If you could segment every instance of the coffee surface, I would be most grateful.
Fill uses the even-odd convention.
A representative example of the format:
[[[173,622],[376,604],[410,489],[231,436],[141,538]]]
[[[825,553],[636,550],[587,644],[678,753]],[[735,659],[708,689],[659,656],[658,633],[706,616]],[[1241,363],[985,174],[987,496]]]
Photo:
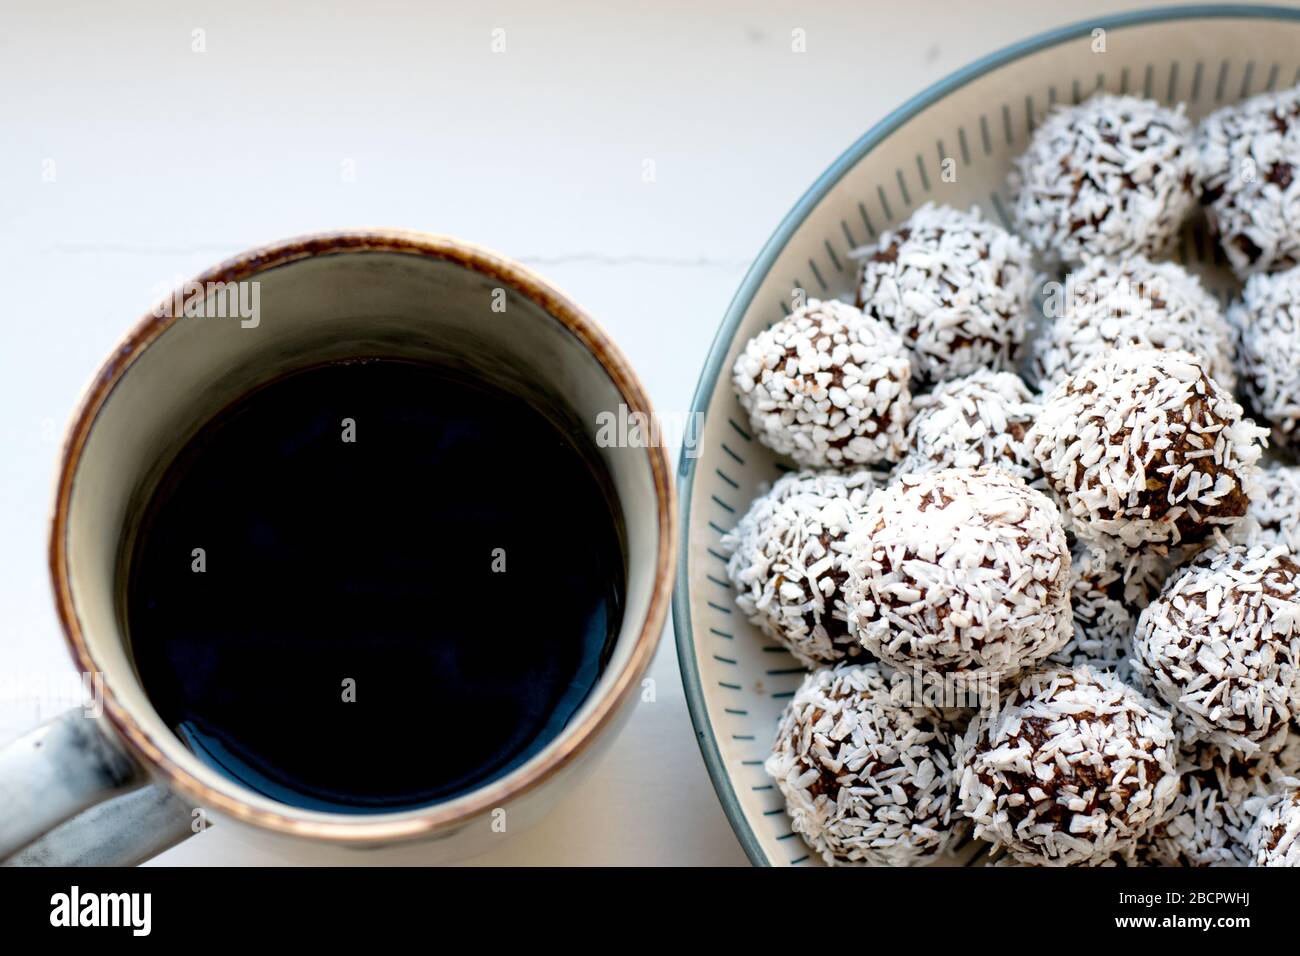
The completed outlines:
[[[127,569],[125,607],[132,654],[146,692],[161,716],[200,758],[251,789],[292,806],[342,812],[388,812],[442,801],[505,774],[551,741],[589,694],[607,661],[620,621],[624,579],[622,534],[602,467],[583,445],[522,399],[418,363],[375,360],[321,366],[287,375],[242,398],[201,430],[168,468],[144,513]]]

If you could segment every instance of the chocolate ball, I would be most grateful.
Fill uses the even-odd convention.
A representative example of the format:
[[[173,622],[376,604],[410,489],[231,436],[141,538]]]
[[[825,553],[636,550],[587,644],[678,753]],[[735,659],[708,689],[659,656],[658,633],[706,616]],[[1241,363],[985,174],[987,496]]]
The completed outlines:
[[[1057,106],[1035,130],[1026,153],[1017,160],[1011,179],[1016,229],[1045,260],[1074,263],[1089,255],[1117,256],[1161,254],[1169,245],[1196,202],[1197,162],[1191,127],[1180,106],[1170,110],[1150,100],[1101,93],[1076,106]]]
[[[967,376],[942,383],[929,392],[913,399],[913,415],[907,427],[907,454],[894,470],[896,477],[953,467],[968,468],[995,466],[1031,484],[1042,481],[1041,471],[1024,437],[1038,416],[1039,407],[1028,387],[1015,373],[983,369]]]
[[[848,467],[899,460],[903,452],[905,426],[910,414],[910,363],[900,338],[887,325],[842,302],[809,300],[804,306],[749,341],[734,365],[733,385],[759,441],[807,468]]]
[[[1018,862],[1034,865],[1105,865],[1135,852],[1139,840],[1167,815],[1179,788],[1176,742],[1168,714],[1114,675],[1083,665],[1071,669],[1057,668],[1028,675],[1011,691],[996,712],[980,714],[968,729],[958,748],[959,809],[974,821],[974,835],[1005,848]]]
[[[1224,252],[1239,277],[1288,269],[1300,264],[1300,86],[1282,91],[1262,94],[1217,111],[1203,121],[1196,136],[1203,190],[1201,199]]]
[[[1280,748],[1285,741],[1289,723],[1300,706],[1300,566],[1283,547],[1233,545],[1204,554],[1171,579],[1159,596],[1142,612],[1134,636],[1135,666],[1143,682],[1201,737],[1247,756]]]
[[[1271,754],[1250,759],[1201,741],[1186,748],[1182,751],[1180,788],[1167,820],[1159,824],[1140,843],[1136,857],[1138,862],[1147,865],[1196,867],[1249,865],[1250,853],[1246,840],[1255,816],[1248,810],[1249,802],[1286,786],[1288,776]]]
[[[1203,288],[1200,281],[1174,262],[1155,263],[1139,255],[1118,258],[1090,257],[1068,274],[1057,295],[1048,296],[1043,305],[1051,320],[1035,343],[1034,367],[1041,389],[1048,391],[1069,375],[1079,372],[1111,348],[1159,348],[1188,351],[1202,358],[1207,373],[1229,393],[1235,386],[1232,331],[1216,299]]]
[[[809,674],[784,711],[766,770],[783,794],[794,831],[830,865],[912,865],[927,862],[953,845],[968,827],[954,811],[953,734],[940,711],[895,700],[885,671],[875,663],[846,663]]]
[[[1132,638],[1140,612],[1159,592],[1166,571],[1163,562],[1150,558],[1128,566],[1114,563],[1103,552],[1077,545],[1072,551],[1070,590],[1073,632],[1067,644],[1048,658],[1049,663],[1065,666],[1089,664],[1098,669],[1112,671],[1127,683],[1133,683],[1132,656]]]
[[[1179,545],[1197,545],[1241,521],[1248,509],[1265,432],[1244,416],[1241,406],[1206,373],[1203,360],[1185,352],[1143,349],[1111,350],[1059,384],[1048,397],[1029,439],[1049,486],[1061,504],[1071,528],[1080,539],[1102,549],[1162,554]]]
[[[790,473],[779,479],[767,493],[756,498],[735,529],[723,538],[723,548],[730,556],[726,570],[737,591],[737,606],[763,634],[785,646],[803,664],[811,668],[864,653],[860,643],[848,632],[842,587],[847,576],[847,540],[854,516],[879,483],[870,472],[861,471],[848,475],[826,472]]]
[[[1248,833],[1246,841],[1252,865],[1262,867],[1300,867],[1300,791],[1294,787],[1286,791],[1254,802],[1251,807],[1259,815]]]
[[[925,385],[965,375],[985,367],[1012,368],[1025,337],[1035,277],[1030,249],[1019,239],[981,216],[976,208],[966,212],[929,203],[916,210],[902,225],[881,235],[878,244],[852,253],[860,262],[857,299],[860,308],[888,323],[902,338],[910,353],[914,380]]]
[[[1245,286],[1241,300],[1229,308],[1229,316],[1237,337],[1237,361],[1245,393],[1254,409],[1273,426],[1271,434],[1275,441],[1295,447],[1300,440],[1300,266],[1279,274],[1251,276]]]
[[[1271,546],[1282,545],[1293,555],[1300,554],[1300,469],[1275,463],[1260,470],[1255,494],[1252,498],[1248,514],[1255,524],[1250,530],[1247,543]]]
[[[951,469],[900,478],[868,499],[853,536],[845,593],[850,627],[870,653],[896,667],[944,674],[959,672],[993,678],[1012,676],[1063,647],[1071,633],[1069,594],[1070,554],[1059,512],[1048,497],[1003,471],[992,469]]]

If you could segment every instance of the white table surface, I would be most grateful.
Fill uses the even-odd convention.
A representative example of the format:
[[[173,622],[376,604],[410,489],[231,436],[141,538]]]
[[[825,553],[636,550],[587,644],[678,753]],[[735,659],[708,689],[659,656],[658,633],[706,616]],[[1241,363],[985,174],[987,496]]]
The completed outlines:
[[[551,278],[601,321],[638,367],[661,415],[685,414],[707,347],[748,263],[804,189],[856,136],[911,95],[986,52],[1081,16],[1081,5],[1012,2],[848,3],[474,3],[316,2],[300,9],[266,2],[92,4],[57,2],[0,6],[0,276],[6,298],[0,354],[0,600],[7,623],[0,645],[0,744],[66,705],[57,692],[72,671],[52,608],[45,565],[46,523],[59,438],[83,385],[158,291],[247,246],[314,230],[384,224],[454,234],[519,258]],[[695,747],[669,626],[652,668],[658,701],[642,705],[591,779],[529,833],[501,835],[501,846],[472,862],[486,864],[745,864]],[[253,836],[219,825],[157,859],[175,865],[422,863],[419,846],[365,853],[316,847],[273,853]],[[1153,4],[1093,1],[1094,15]],[[806,53],[791,50],[794,30],[804,30]],[[497,29],[504,31],[505,51],[491,50]]]

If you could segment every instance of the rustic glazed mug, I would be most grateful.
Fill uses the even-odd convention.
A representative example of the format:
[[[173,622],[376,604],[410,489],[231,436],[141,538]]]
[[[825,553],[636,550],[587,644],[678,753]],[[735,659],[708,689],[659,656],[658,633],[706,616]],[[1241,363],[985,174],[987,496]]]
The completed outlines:
[[[75,661],[102,705],[102,717],[73,710],[0,751],[0,857],[19,862],[136,862],[200,828],[208,815],[283,837],[365,847],[428,837],[431,861],[461,858],[491,847],[494,814],[507,811],[511,833],[538,820],[626,718],[641,694],[641,683],[664,626],[675,548],[675,505],[666,450],[652,443],[599,443],[623,515],[627,565],[624,615],[609,661],[594,690],[561,732],[533,757],[503,776],[447,801],[399,812],[360,815],[309,810],[280,803],[244,787],[197,758],[157,715],[133,666],[122,614],[122,561],[144,499],[171,458],[202,423],[255,387],[295,368],[358,356],[380,356],[441,363],[496,383],[559,396],[576,421],[595,435],[601,418],[620,411],[654,418],[647,396],[625,358],[579,308],[525,267],[455,239],[401,231],[366,231],[309,236],[238,255],[187,284],[138,324],[95,377],[67,434],[56,491],[49,558],[57,609]]]

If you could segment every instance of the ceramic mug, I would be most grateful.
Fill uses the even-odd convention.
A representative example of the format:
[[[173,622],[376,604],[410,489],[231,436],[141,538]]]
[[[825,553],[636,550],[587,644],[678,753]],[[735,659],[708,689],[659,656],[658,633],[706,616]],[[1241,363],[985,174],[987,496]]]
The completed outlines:
[[[490,847],[494,812],[507,811],[511,833],[538,820],[630,713],[664,625],[675,549],[675,502],[666,450],[651,442],[595,442],[613,481],[625,525],[627,572],[624,616],[608,665],[591,694],[560,734],[523,765],[467,793],[427,807],[379,814],[329,813],[288,806],[246,788],[198,759],[158,717],[135,672],[122,622],[120,585],[126,544],[150,488],[189,435],[235,399],[287,370],[362,355],[434,361],[513,388],[558,397],[574,420],[596,437],[598,422],[620,412],[654,419],[646,394],[625,358],[582,310],[526,268],[480,248],[447,237],[388,230],[315,235],[274,245],[232,258],[186,285],[141,321],[95,376],[67,434],[56,491],[49,558],[57,610],[75,661],[101,707],[69,712],[0,752],[0,858],[21,863],[135,863],[201,828],[209,815],[280,836],[360,847],[430,838],[430,861],[455,859]]]

